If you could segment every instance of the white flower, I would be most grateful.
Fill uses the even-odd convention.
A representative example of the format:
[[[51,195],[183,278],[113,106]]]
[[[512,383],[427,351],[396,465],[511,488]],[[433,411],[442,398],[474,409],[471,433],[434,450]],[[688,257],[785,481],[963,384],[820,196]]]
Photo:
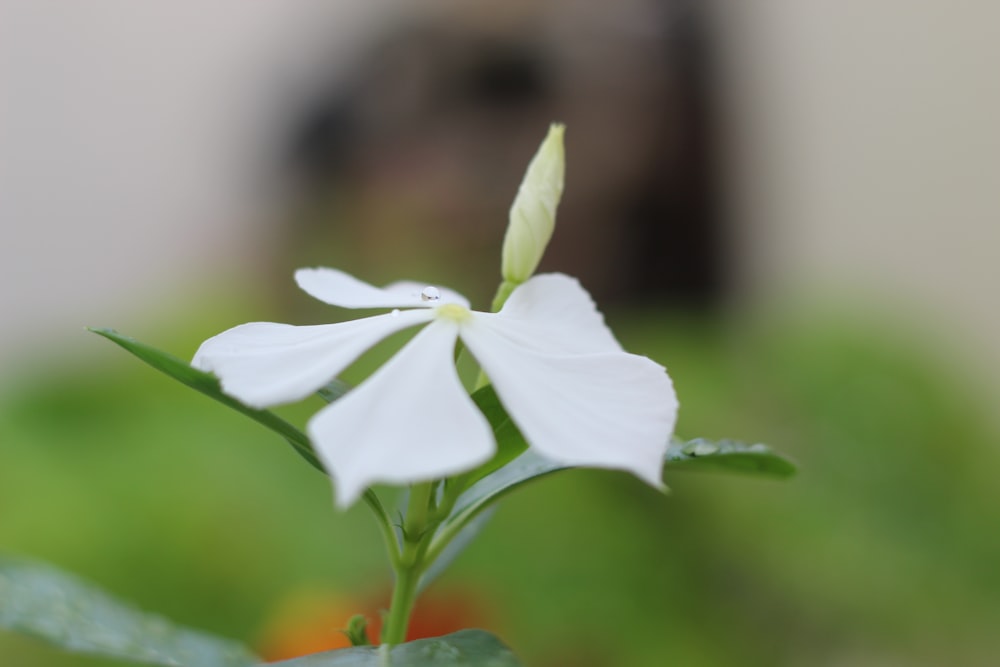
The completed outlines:
[[[202,343],[192,365],[218,375],[223,391],[252,407],[262,408],[303,399],[329,382],[366,350],[394,332],[421,324],[425,327],[391,359],[346,396],[321,409],[308,423],[308,435],[335,482],[337,504],[347,507],[373,482],[402,484],[438,479],[469,470],[490,459],[497,449],[490,426],[461,385],[452,359],[459,336],[491,381],[501,402],[532,448],[549,459],[567,465],[624,469],[659,487],[662,461],[674,425],[678,402],[665,369],[649,359],[622,351],[588,294],[575,279],[559,274],[537,275],[516,289],[499,313],[471,312],[464,297],[451,291],[402,281],[380,289],[331,268],[297,270],[296,282],[308,294],[331,305],[349,308],[394,308],[390,313],[336,324],[305,326],[255,322],[235,327]]]

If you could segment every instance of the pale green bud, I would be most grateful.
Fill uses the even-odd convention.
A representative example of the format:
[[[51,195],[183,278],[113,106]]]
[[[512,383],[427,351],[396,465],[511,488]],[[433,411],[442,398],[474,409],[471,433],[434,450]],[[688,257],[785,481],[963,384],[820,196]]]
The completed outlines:
[[[535,271],[553,232],[557,207],[563,192],[565,164],[563,136],[566,126],[554,123],[529,165],[509,213],[509,222],[504,241],[502,255],[502,275],[506,283],[519,284],[527,280]]]

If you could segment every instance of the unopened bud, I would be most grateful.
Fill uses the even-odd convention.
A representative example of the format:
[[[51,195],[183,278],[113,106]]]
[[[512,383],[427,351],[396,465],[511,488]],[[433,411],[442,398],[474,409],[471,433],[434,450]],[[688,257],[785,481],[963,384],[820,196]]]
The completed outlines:
[[[563,137],[565,126],[561,124],[552,124],[547,135],[529,165],[511,208],[502,253],[502,275],[506,283],[519,284],[527,280],[536,270],[554,229],[556,210],[563,192],[565,164]]]

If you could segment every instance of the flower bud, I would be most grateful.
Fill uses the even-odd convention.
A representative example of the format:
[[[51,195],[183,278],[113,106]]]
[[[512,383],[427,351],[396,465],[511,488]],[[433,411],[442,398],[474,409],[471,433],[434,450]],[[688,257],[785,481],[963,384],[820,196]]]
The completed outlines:
[[[563,190],[565,165],[563,137],[565,126],[561,124],[552,124],[547,135],[529,165],[511,208],[502,253],[502,275],[505,281],[517,285],[527,280],[535,271],[553,232],[557,207]]]

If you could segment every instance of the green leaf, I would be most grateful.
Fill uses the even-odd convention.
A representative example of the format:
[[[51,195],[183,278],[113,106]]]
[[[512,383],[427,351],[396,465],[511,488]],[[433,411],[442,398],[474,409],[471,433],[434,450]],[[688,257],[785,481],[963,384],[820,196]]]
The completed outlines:
[[[222,392],[218,379],[213,375],[195,368],[183,360],[107,328],[90,328],[89,330],[114,342],[154,368],[192,388],[247,416],[282,436],[306,461],[325,474],[325,470],[314,452],[307,436],[291,424],[269,411],[251,408]],[[345,391],[336,381],[319,391],[328,400],[333,400]]]
[[[114,342],[154,368],[265,426],[282,436],[313,467],[326,474],[325,470],[315,453],[307,436],[291,424],[269,411],[251,408],[222,392],[218,379],[213,375],[197,369],[178,358],[110,329],[102,328],[90,328],[89,330]],[[372,510],[378,520],[388,547],[395,548],[391,521],[374,491],[368,488],[363,495],[363,499]],[[341,397],[349,390],[349,386],[335,379],[317,392],[328,403]]]
[[[494,471],[474,484],[459,497],[451,514],[443,523],[439,530],[442,534],[451,527],[453,533],[449,540],[458,534],[458,530],[454,530],[454,526],[459,525],[463,526],[482,511],[515,488],[527,482],[547,474],[568,468],[569,466],[552,462],[529,449],[508,464]]]
[[[767,476],[788,477],[796,472],[795,464],[771,451],[765,444],[750,445],[732,440],[711,441],[701,438],[689,441],[674,438],[668,448],[664,462],[664,470],[714,470],[753,473]],[[455,521],[459,516],[476,514],[516,487],[539,477],[570,467],[549,460],[529,449],[508,464],[483,477],[460,496],[446,524]]]
[[[571,467],[551,461],[529,449],[506,465],[493,471],[468,488],[458,499],[450,516],[442,522],[431,548],[432,555],[447,553],[450,540],[455,539],[484,511],[512,490],[532,480]],[[788,477],[797,472],[794,464],[772,452],[763,444],[749,445],[731,440],[710,441],[705,439],[686,441],[674,439],[668,447],[664,462],[664,470],[712,470],[749,473],[775,477]]]
[[[449,516],[438,526],[427,555],[428,561],[433,562],[449,553],[449,559],[454,559],[466,541],[461,538],[469,531],[473,531],[469,539],[476,534],[486,520],[477,517],[506,494],[521,484],[541,476],[568,467],[563,465],[553,463],[529,449],[511,462],[484,477],[459,496]],[[452,551],[451,543],[457,539],[461,544],[458,551]]]
[[[520,667],[520,663],[511,651],[495,636],[482,630],[464,630],[442,637],[418,640],[390,647],[358,647],[325,652],[271,664],[268,667]]]
[[[473,393],[472,398],[491,425],[497,439],[498,451],[491,461],[460,478],[459,483],[468,486],[459,498],[450,516],[442,526],[442,530],[457,520],[464,523],[514,488],[533,479],[569,467],[551,462],[528,449],[528,444],[506,411],[491,385],[487,385]],[[730,439],[712,441],[702,438],[689,441],[672,438],[665,457],[664,470],[713,470],[750,473],[776,477],[789,477],[796,472],[795,464],[771,451],[765,444],[750,445]]]
[[[143,612],[117,600],[94,586],[49,565],[0,555],[0,627],[36,636],[70,652],[93,654],[137,662],[174,667],[246,667],[261,662],[247,648],[237,642],[177,626],[162,617]]]
[[[790,477],[796,473],[796,466],[789,460],[774,453],[764,444],[749,444],[727,439],[713,441],[702,438],[686,441],[674,438],[667,451],[665,469],[669,471],[679,470],[740,472],[782,478]]]

